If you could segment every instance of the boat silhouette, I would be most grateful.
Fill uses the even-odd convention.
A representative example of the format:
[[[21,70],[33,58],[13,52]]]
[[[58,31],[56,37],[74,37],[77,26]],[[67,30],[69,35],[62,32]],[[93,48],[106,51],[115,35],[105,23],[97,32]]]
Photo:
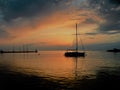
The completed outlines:
[[[64,55],[67,57],[85,57],[85,51],[79,51],[78,48],[78,38],[77,27],[77,23],[76,26],[76,35],[75,33],[76,37],[76,48],[74,49],[68,49],[65,53]]]

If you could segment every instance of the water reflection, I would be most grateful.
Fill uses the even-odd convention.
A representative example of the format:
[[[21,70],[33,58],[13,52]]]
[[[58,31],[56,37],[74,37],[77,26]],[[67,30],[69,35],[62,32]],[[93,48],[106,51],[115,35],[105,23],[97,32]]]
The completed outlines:
[[[3,66],[10,67],[8,68],[15,72],[19,72],[27,74],[34,75],[42,77],[58,79],[75,79],[79,78],[79,79],[87,76],[89,78],[94,78],[95,74],[96,76],[96,71],[100,69],[98,68],[105,67],[115,67],[120,65],[119,56],[119,54],[114,55],[114,54],[102,52],[88,52],[88,54],[86,57],[72,58],[68,58],[64,57],[64,52],[60,51],[42,51],[44,52],[39,52],[41,53],[40,55],[36,54],[6,54],[0,55],[0,65],[5,65]]]
[[[60,51],[42,51],[44,52],[40,52],[40,55],[36,54],[4,54],[0,55],[0,86],[6,86],[6,84],[11,87],[14,88],[14,85],[21,87],[20,85],[22,85],[22,89],[27,87],[35,89],[45,89],[49,90],[50,88],[53,90],[81,90],[96,90],[100,89],[102,90],[104,89],[100,87],[102,86],[104,86],[108,87],[112,85],[116,85],[115,86],[119,83],[116,83],[114,84],[115,81],[120,81],[120,77],[119,79],[120,73],[120,55],[119,53],[114,55],[113,53],[99,52],[87,52],[88,55],[84,58],[83,57],[77,58],[68,58],[64,57],[64,52]],[[106,85],[106,83],[108,84],[112,84],[110,85]],[[114,79],[113,81],[112,83],[112,79]],[[11,83],[12,85],[9,84]]]

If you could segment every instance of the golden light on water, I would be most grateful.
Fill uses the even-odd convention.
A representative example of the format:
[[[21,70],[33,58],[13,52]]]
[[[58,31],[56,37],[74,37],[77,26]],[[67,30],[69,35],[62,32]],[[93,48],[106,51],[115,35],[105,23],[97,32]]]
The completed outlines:
[[[76,58],[68,58],[64,57],[64,51],[42,51],[41,50],[40,55],[36,54],[8,54],[3,56],[0,56],[0,58],[2,57],[2,61],[1,59],[0,64],[8,67],[10,71],[11,69],[13,73],[14,72],[21,72],[30,75],[35,75],[41,77],[58,79],[58,80],[63,78],[64,79],[70,79],[74,80],[76,78],[83,78],[85,76],[89,76],[87,77],[93,78],[96,74],[96,70],[102,69],[100,68],[103,67],[113,67],[119,65],[120,61],[119,63],[119,58],[116,58],[117,61],[116,62],[112,59],[116,57],[114,57],[111,53],[110,55],[106,53],[94,51],[94,52],[87,51],[87,56],[83,58],[84,57]]]

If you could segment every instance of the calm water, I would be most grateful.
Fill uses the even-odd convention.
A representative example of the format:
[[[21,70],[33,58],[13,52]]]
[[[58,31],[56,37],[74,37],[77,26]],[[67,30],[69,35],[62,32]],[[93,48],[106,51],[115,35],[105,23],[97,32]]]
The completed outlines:
[[[63,83],[67,81],[68,80],[74,80],[78,78],[79,80],[85,77],[90,78],[96,78],[96,73],[105,68],[106,69],[113,69],[117,67],[120,67],[120,53],[113,53],[102,51],[87,51],[87,56],[83,58],[84,57],[76,58],[68,58],[64,56],[64,51],[40,51],[39,53],[19,54],[0,54],[0,67],[7,67],[10,71],[14,73],[14,72],[18,72],[23,73],[27,75],[33,75],[47,79],[51,80],[55,80],[60,81]],[[39,54],[40,52],[40,56]]]

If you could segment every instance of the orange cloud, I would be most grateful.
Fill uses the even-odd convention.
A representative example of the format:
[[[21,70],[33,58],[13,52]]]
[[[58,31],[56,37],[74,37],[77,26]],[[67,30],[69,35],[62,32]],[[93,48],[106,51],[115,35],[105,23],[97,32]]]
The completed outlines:
[[[46,42],[46,45],[49,46],[66,46],[66,45],[70,46],[70,45],[73,41],[74,37],[75,36],[71,35],[75,33],[75,23],[78,23],[78,29],[81,34],[88,32],[95,31],[98,26],[98,24],[103,22],[103,20],[97,15],[92,11],[84,10],[78,10],[80,11],[73,9],[75,8],[71,9],[72,8],[62,11],[57,11],[49,15],[47,15],[41,18],[40,16],[35,17],[30,19],[24,18],[19,18],[15,20],[13,20],[11,25],[6,25],[5,29],[10,35],[12,37],[11,42],[13,44],[24,44],[35,43],[39,45],[39,42]],[[85,39],[86,44],[91,43],[95,43],[96,41],[92,39],[88,39],[84,36],[83,36],[86,40]],[[90,18],[94,21],[99,23],[86,23],[87,21],[85,20],[89,19]],[[6,40],[6,43],[9,44],[9,40]],[[2,42],[4,41],[4,43],[5,43],[4,39]]]

